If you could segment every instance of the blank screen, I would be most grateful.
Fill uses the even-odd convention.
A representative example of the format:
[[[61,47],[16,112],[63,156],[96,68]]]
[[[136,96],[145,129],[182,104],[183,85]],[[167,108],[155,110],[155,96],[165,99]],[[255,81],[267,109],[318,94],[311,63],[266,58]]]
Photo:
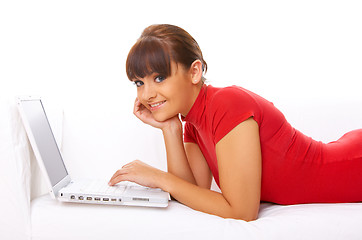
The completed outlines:
[[[32,146],[33,148],[37,148],[40,154],[43,161],[52,185],[53,187],[68,174],[61,156],[59,149],[57,145],[52,131],[42,104],[41,100],[37,99],[38,100],[22,100],[22,107],[26,118],[29,124],[35,140],[36,146]]]

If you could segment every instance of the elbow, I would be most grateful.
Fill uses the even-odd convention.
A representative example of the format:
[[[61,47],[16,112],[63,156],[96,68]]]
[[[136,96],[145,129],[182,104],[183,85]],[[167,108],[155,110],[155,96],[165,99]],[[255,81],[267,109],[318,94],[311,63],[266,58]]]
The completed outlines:
[[[259,212],[260,202],[261,201],[256,201],[254,202],[245,202],[242,204],[237,204],[229,205],[230,208],[229,209],[234,219],[243,220],[247,222],[253,221],[257,220]]]
[[[230,217],[237,220],[242,220],[248,222],[254,221],[256,220],[258,216],[254,214],[236,214],[234,215],[232,216],[234,217]]]
[[[247,210],[243,209],[244,210],[236,209],[231,209],[231,210],[226,218],[230,218],[238,220],[242,220],[248,222],[257,220],[258,216],[258,209],[254,211]]]
[[[246,217],[243,219],[241,219],[247,222],[249,222],[257,220],[257,216],[252,216],[250,217]]]

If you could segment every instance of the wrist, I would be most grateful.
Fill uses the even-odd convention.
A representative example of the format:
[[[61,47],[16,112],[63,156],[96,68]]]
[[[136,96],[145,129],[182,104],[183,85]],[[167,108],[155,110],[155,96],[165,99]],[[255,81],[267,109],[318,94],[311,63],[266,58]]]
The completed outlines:
[[[170,193],[171,189],[170,185],[171,186],[172,185],[171,180],[172,182],[172,174],[168,172],[163,172],[161,176],[160,175],[161,181],[160,180],[161,185],[160,188],[165,191]]]
[[[163,134],[177,134],[181,133],[182,135],[182,124],[179,119],[177,119],[173,121],[170,121],[161,128]]]

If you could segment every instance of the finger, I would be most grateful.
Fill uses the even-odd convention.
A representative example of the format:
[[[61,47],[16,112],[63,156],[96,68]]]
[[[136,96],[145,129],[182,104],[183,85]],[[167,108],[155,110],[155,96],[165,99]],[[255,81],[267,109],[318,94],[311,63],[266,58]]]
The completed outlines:
[[[143,105],[141,103],[138,99],[137,97],[134,104],[134,112],[133,110],[134,114],[135,114],[135,113],[140,111]]]
[[[108,184],[110,185],[108,186],[113,186],[118,183],[123,181],[127,181],[127,177],[126,176],[128,175],[124,174],[122,175],[118,175],[114,178],[111,179]]]
[[[139,100],[136,98],[134,105],[133,111],[134,115],[138,110],[139,112]]]
[[[135,182],[135,178],[137,175],[137,173],[136,172],[129,169],[123,169],[116,171],[120,174],[115,174],[109,182],[109,185],[112,186],[122,181],[128,181]]]
[[[116,171],[109,181],[110,186],[112,183],[112,185],[116,184],[114,180],[115,179],[120,176],[127,174],[128,170],[127,172],[127,169],[120,169]]]
[[[134,164],[136,164],[140,162],[139,160],[134,160],[136,161],[133,161],[124,165],[123,167],[122,165],[122,168],[116,171],[111,178],[109,182],[112,183],[113,183],[113,180],[119,176],[126,175],[124,174],[129,174],[132,169],[132,166],[133,168]],[[115,182],[113,185],[116,184]]]
[[[142,111],[143,111],[140,106],[136,106],[133,113],[137,118],[141,119]]]
[[[135,102],[134,109],[134,114],[138,113],[141,114],[144,112],[142,111],[148,110],[146,106],[144,105],[137,99]]]
[[[135,100],[134,105],[136,105],[139,101],[138,97],[136,97]]]

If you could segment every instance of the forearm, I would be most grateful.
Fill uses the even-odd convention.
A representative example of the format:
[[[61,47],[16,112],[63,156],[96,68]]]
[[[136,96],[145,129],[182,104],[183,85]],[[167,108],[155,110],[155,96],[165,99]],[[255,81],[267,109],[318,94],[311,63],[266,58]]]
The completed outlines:
[[[192,208],[192,209],[226,218],[242,219],[248,221],[255,220],[257,216],[255,216],[248,211],[248,207],[242,203],[238,204],[238,206],[232,206],[225,198],[222,193],[216,192],[208,189],[202,188],[181,179],[174,175],[169,173],[165,173],[163,183],[162,189],[168,192],[178,201]]]
[[[175,124],[166,128],[162,129],[164,138],[165,145],[166,149],[167,159],[168,172],[184,180],[193,184],[196,184],[196,182],[189,164],[185,151],[183,143],[182,128],[182,124]]]

